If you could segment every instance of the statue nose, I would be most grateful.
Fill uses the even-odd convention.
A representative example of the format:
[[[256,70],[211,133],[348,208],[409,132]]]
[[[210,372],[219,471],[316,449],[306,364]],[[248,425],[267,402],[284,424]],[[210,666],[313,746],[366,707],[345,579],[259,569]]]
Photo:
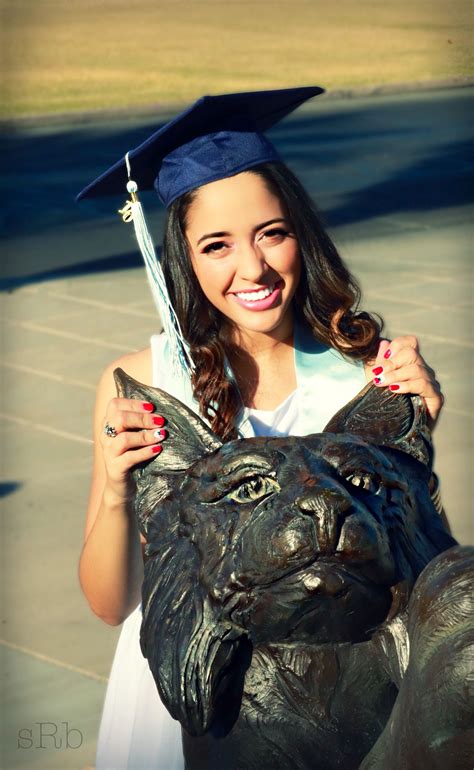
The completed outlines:
[[[328,487],[313,489],[298,497],[295,502],[299,510],[303,513],[313,517],[315,525],[319,550],[324,553],[328,552],[333,553],[337,547],[343,523],[352,505],[352,501],[342,488]]]

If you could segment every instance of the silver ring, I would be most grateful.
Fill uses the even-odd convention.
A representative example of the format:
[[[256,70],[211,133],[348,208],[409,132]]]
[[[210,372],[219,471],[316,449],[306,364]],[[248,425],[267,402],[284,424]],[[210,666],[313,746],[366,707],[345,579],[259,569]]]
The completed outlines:
[[[116,437],[117,433],[116,429],[107,422],[106,423],[104,429],[104,434],[109,437]]]

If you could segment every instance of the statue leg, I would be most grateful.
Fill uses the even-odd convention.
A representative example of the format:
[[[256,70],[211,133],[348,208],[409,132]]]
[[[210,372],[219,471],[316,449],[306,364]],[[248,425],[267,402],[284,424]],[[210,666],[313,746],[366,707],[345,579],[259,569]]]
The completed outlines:
[[[392,714],[381,736],[360,766],[360,770],[421,770],[467,770],[472,767],[474,752],[474,632],[473,609],[474,548],[455,546],[433,559],[422,572],[415,585],[408,608],[408,634],[410,646],[409,664],[402,682]]]

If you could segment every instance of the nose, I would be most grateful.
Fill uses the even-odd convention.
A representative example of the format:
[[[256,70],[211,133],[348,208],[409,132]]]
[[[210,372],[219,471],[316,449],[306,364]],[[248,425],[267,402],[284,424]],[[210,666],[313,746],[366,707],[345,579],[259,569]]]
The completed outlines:
[[[239,277],[250,282],[257,283],[261,277],[269,270],[264,254],[257,244],[253,243],[246,243],[240,245],[238,252],[238,260],[237,269]]]
[[[342,488],[330,486],[319,486],[315,489],[309,489],[294,501],[301,512],[313,517],[316,530],[318,546],[322,553],[334,553],[337,547],[343,523],[352,506],[352,501]]]

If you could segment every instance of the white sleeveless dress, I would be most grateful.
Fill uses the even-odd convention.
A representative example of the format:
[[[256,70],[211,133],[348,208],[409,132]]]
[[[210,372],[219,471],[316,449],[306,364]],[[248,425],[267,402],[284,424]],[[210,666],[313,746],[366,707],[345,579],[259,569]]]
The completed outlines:
[[[124,621],[114,657],[105,698],[97,745],[96,770],[185,770],[181,744],[181,729],[179,723],[170,716],[161,701],[146,659],[142,656],[139,639],[142,616],[140,604]],[[298,386],[275,410],[270,411],[245,408],[239,417],[243,435],[303,435],[322,430],[332,415],[366,385],[363,365],[349,362],[330,349],[314,349],[314,341],[299,328],[299,342],[295,335],[295,363]],[[189,389],[182,383],[172,382],[171,368],[166,361],[165,339],[163,335],[154,335],[151,340],[153,368],[153,385],[172,393],[192,407]],[[322,385],[329,397],[315,404],[315,394],[319,389]],[[322,354],[320,362],[316,360],[315,353]],[[314,369],[320,370],[315,382]]]

